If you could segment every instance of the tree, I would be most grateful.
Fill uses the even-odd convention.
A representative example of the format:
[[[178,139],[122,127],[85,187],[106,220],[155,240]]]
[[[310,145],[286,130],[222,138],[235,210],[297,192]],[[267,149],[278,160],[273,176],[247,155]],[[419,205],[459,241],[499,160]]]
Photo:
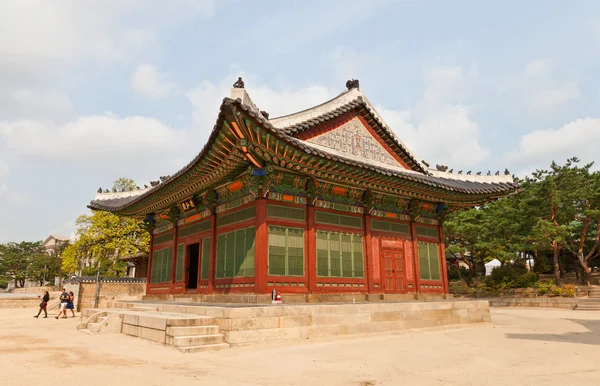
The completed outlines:
[[[46,254],[40,244],[40,249],[36,251],[34,255],[31,255],[29,264],[27,270],[27,278],[30,280],[34,280],[40,283],[41,287],[48,279],[52,279],[60,274],[61,261],[60,252],[53,252],[50,254]]]
[[[150,236],[143,226],[142,222],[138,220],[119,216],[106,212],[97,211],[90,215],[81,215],[76,222],[78,227],[77,240],[74,244],[68,246],[63,253],[62,270],[68,273],[73,273],[79,270],[86,272],[83,262],[87,261],[93,264],[92,271],[96,269],[98,262],[102,268],[101,273],[114,276],[119,276],[125,273],[126,263],[120,260],[119,257],[139,253],[148,253]]]
[[[534,234],[540,241],[548,244],[552,248],[556,284],[560,285],[560,250],[565,248],[572,253],[582,267],[585,281],[587,275],[590,271],[589,263],[600,243],[600,234],[598,230],[600,222],[600,178],[597,173],[590,173],[592,163],[579,167],[579,159],[574,157],[567,160],[564,166],[560,166],[553,161],[549,170],[539,170],[534,173],[530,186],[531,193],[541,198],[540,215],[534,228]],[[589,233],[596,228],[592,240],[589,240]]]
[[[119,178],[113,182],[113,191],[122,192],[134,190],[138,187],[133,179],[131,179],[123,177],[121,177]]]
[[[23,287],[26,280],[30,277],[29,273],[29,269],[32,263],[39,264],[39,261],[43,260],[46,256],[40,241],[36,242],[24,242],[17,243],[11,242],[0,247],[0,254],[2,257],[0,264],[2,267],[0,270],[13,279],[15,283],[15,287]]]

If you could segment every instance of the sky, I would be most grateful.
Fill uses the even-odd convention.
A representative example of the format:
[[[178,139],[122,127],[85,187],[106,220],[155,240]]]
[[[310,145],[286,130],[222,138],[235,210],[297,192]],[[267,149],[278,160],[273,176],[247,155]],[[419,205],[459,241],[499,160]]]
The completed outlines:
[[[173,174],[200,152],[216,120],[219,105],[239,75],[254,102],[273,117],[312,107],[344,91],[346,79],[359,79],[361,89],[396,134],[419,159],[467,171],[508,170],[521,176],[574,156],[600,163],[600,1],[573,2],[544,0],[490,2],[459,0],[451,1],[333,0],[308,1],[210,0],[5,0],[0,3],[0,231],[0,242],[44,239],[50,234],[72,236],[77,216],[90,212],[86,207],[99,187],[110,188],[117,177],[132,177],[141,187],[162,175]]]

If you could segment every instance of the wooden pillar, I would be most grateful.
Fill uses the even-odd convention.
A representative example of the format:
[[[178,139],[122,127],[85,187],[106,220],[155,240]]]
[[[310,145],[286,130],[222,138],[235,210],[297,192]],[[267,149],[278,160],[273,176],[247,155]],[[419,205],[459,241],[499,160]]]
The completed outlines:
[[[267,280],[268,248],[268,229],[266,219],[267,218],[266,213],[267,209],[266,200],[264,197],[260,197],[255,201],[256,205],[256,222],[255,245],[255,292],[258,294],[263,294],[267,293]]]
[[[416,222],[411,220],[409,224],[410,224],[411,237],[412,241],[412,246],[413,254],[412,254],[414,270],[415,284],[415,293],[418,294],[420,293],[420,271],[418,249],[418,245],[416,227]]]
[[[445,248],[443,225],[440,220],[440,224],[438,225],[439,245],[438,243],[439,248],[438,248],[441,260],[441,276],[443,284],[443,290],[445,294],[449,294],[449,287],[448,280],[446,263]]]
[[[174,225],[174,235],[172,253],[171,271],[170,282],[170,291],[172,295],[174,293],[174,289],[176,272],[177,255],[178,235],[178,227],[176,222]]]
[[[209,255],[209,268],[208,283],[206,292],[210,294],[214,293],[214,286],[216,275],[216,254],[217,238],[217,234],[216,230],[217,228],[216,213],[214,209],[210,209],[212,211],[210,220],[211,224],[210,242]]]
[[[308,293],[315,293],[317,280],[316,263],[316,242],[315,219],[315,207],[310,202],[307,207],[307,230],[306,234],[307,240],[306,262],[307,272],[307,281]]]
[[[371,223],[371,216],[368,212],[368,208],[365,208],[364,221],[364,245],[365,267],[367,281],[367,285],[368,293],[375,293],[373,285],[374,281],[373,264],[373,250],[372,246]]]
[[[151,280],[152,264],[154,252],[153,251],[154,236],[153,231],[150,232],[149,253],[147,271],[146,290],[146,294],[149,294]]]

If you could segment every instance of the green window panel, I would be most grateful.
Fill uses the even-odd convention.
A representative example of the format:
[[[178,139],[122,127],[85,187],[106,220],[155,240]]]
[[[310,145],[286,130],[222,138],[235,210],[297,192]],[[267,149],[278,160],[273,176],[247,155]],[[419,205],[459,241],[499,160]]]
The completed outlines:
[[[416,229],[417,236],[435,238],[439,237],[438,236],[438,232],[437,228],[426,227],[422,226],[417,226]]]
[[[392,222],[388,221],[376,220],[372,219],[371,222],[371,227],[373,230],[390,232],[404,234],[409,234],[409,225],[407,224]]]
[[[317,231],[316,239],[317,243],[317,276],[328,277],[362,278],[364,273],[363,238],[359,235],[350,234],[335,232]]]
[[[179,230],[178,235],[179,238],[190,236],[198,233],[210,230],[210,221],[206,221],[186,227]]]
[[[277,205],[267,205],[267,217],[272,218],[280,218],[284,219],[293,220],[304,221],[306,217],[306,213],[305,209],[289,207]]]
[[[219,227],[232,224],[243,221],[255,218],[256,216],[256,206],[252,206],[245,209],[222,215],[217,215],[217,226]]]
[[[184,265],[185,249],[185,244],[179,244],[177,248],[177,252],[176,271],[176,277],[175,281],[179,282],[183,280],[183,269]]]
[[[205,280],[209,279],[209,274],[210,252],[210,237],[202,238],[202,244],[201,267],[201,279]]]
[[[358,228],[362,228],[362,218],[358,217],[348,216],[331,213],[327,212],[317,211],[315,214],[315,221],[318,223],[333,225],[339,225],[349,227]]]
[[[252,227],[221,234],[217,238],[217,257],[216,278],[250,277],[254,276],[255,248],[255,228]]]
[[[441,280],[441,275],[440,262],[438,250],[438,245],[433,243],[418,242],[418,249],[420,272],[420,278],[423,280],[432,280],[437,281]]]
[[[160,249],[154,251],[152,260],[151,279],[151,283],[161,283],[170,282],[171,270],[172,254],[173,250],[171,246],[166,248]]]
[[[268,243],[269,247],[268,274],[274,276],[304,276],[304,229],[275,226],[269,226],[269,232]]]
[[[174,237],[174,232],[172,232],[167,234],[155,237],[153,241],[154,244],[158,244],[163,243],[168,241],[172,241]]]

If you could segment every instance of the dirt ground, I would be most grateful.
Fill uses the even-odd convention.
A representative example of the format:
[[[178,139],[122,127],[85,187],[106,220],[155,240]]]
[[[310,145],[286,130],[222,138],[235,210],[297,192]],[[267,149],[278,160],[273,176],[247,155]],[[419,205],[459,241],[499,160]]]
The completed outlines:
[[[492,309],[493,323],[475,327],[406,332],[398,334],[315,340],[237,348],[207,353],[183,354],[172,348],[119,334],[87,335],[75,330],[77,319],[55,320],[54,313],[47,319],[35,319],[31,309],[0,309],[0,384],[21,385],[215,385],[411,385],[600,385],[600,312],[570,311],[547,309],[513,309]]]

